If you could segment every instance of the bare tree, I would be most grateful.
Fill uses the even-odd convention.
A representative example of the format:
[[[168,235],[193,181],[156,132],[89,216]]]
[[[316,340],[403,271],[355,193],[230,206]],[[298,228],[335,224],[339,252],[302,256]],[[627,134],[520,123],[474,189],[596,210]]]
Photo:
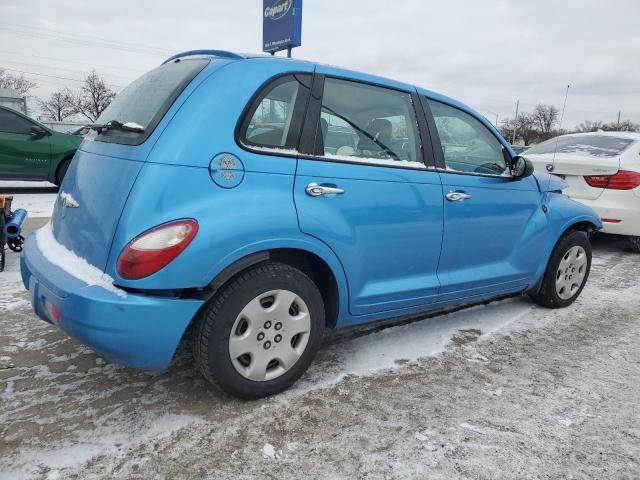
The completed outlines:
[[[603,130],[615,131],[636,132],[640,132],[640,125],[634,123],[629,120],[627,120],[620,122],[613,122],[603,125]]]
[[[605,123],[601,121],[594,121],[586,120],[575,127],[575,131],[580,132],[595,132],[600,130],[605,131],[615,131],[638,132],[640,131],[640,125],[634,123],[628,120],[620,122],[615,122]]]
[[[525,145],[530,145],[532,141],[536,139],[539,135],[539,133],[536,129],[536,123],[533,114],[525,113],[521,113],[518,118],[518,128],[517,132],[519,137],[522,138]]]
[[[558,109],[554,106],[549,104],[537,104],[535,107],[532,115],[535,125],[539,131],[540,135],[544,140],[550,137],[554,126],[557,122],[559,113]]]
[[[24,77],[24,75],[13,75],[0,68],[0,88],[7,88],[12,89],[17,91],[19,95],[24,96],[33,88],[37,87],[37,83],[30,80]]]
[[[505,118],[501,123],[499,130],[501,135],[506,139],[510,141],[513,137],[514,131],[517,126],[517,120],[514,118]]]
[[[598,130],[602,130],[602,127],[603,123],[599,120],[595,120],[597,121],[593,122],[590,120],[586,120],[576,127],[577,132],[597,132]]]
[[[67,89],[65,93],[71,105],[76,112],[81,114],[93,123],[108,106],[116,95],[107,85],[104,79],[93,70],[87,77],[84,84],[79,92],[75,93]]]
[[[529,145],[534,140],[540,136],[540,132],[537,131],[536,124],[532,114],[524,112],[519,115],[517,119],[511,118],[506,119],[502,122],[501,133],[504,137],[508,139],[512,138],[514,130],[516,131],[516,140],[522,139],[525,145]]]
[[[63,91],[58,91],[51,94],[48,100],[40,100],[39,104],[43,114],[52,119],[57,121],[61,121],[70,116],[77,113],[75,108],[73,106],[67,93]]]

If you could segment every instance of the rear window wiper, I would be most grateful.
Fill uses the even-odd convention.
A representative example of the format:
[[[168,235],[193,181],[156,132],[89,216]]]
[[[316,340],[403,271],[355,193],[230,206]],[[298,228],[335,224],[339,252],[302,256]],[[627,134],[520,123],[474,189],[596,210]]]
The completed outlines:
[[[143,134],[145,129],[141,126],[133,122],[129,122],[123,123],[116,120],[112,120],[104,124],[93,124],[89,126],[92,130],[96,130],[99,134],[104,130],[119,130]]]

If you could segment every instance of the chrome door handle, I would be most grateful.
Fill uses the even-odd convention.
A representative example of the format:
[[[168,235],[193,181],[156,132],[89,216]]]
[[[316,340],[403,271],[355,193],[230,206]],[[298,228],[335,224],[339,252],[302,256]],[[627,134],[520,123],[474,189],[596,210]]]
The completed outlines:
[[[305,189],[307,194],[314,197],[326,195],[331,195],[342,194],[346,191],[343,189],[335,187],[331,187],[317,184],[316,182],[310,182]]]
[[[471,195],[461,192],[449,192],[446,196],[447,200],[452,201],[463,201],[471,198]]]

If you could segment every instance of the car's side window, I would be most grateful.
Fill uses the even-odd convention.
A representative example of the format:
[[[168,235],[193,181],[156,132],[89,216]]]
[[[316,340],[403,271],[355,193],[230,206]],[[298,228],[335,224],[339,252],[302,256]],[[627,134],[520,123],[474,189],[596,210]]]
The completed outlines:
[[[508,175],[509,171],[503,146],[493,134],[478,120],[464,111],[436,101],[428,100],[429,107],[433,115],[441,143],[446,169],[466,173],[496,175]]]
[[[320,150],[323,156],[332,159],[399,166],[424,167],[420,147],[420,142],[416,117],[411,96],[409,93],[356,82],[333,78],[325,78],[319,129],[322,139]]]
[[[241,142],[248,146],[276,149],[289,149],[294,150],[297,146],[305,103],[309,88],[301,81],[303,77],[311,77],[305,74],[298,75],[288,75],[278,78],[265,87],[254,101],[242,123],[240,135]]]
[[[27,120],[13,113],[3,109],[0,109],[0,132],[29,135],[31,127],[33,124]]]

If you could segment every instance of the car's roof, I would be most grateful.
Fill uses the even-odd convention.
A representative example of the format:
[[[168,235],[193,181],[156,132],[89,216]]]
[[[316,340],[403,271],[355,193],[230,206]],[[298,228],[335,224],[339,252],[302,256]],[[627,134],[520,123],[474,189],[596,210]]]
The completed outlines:
[[[398,81],[387,77],[379,76],[367,73],[320,62],[314,62],[302,59],[289,58],[261,53],[242,53],[220,50],[191,50],[174,55],[163,62],[164,63],[180,58],[197,56],[216,57],[232,60],[240,60],[255,59],[266,60],[270,59],[294,64],[307,65],[311,64],[323,67],[343,76],[379,84],[401,87],[405,89],[417,89],[418,93],[425,95],[439,101],[459,107],[465,110],[474,110],[456,100],[436,92]]]
[[[374,84],[411,91],[417,91],[418,94],[423,95],[433,100],[447,104],[466,112],[480,121],[500,138],[500,134],[492,123],[478,112],[461,102],[436,92],[388,78],[316,62],[311,62],[306,60],[289,58],[261,53],[262,54],[239,53],[221,50],[192,50],[177,54],[165,60],[163,64],[179,58],[199,56],[223,58],[232,61],[250,60],[257,61],[276,61],[285,62],[293,65],[297,64],[306,66],[305,71],[310,64],[322,67],[326,74],[340,76]]]

